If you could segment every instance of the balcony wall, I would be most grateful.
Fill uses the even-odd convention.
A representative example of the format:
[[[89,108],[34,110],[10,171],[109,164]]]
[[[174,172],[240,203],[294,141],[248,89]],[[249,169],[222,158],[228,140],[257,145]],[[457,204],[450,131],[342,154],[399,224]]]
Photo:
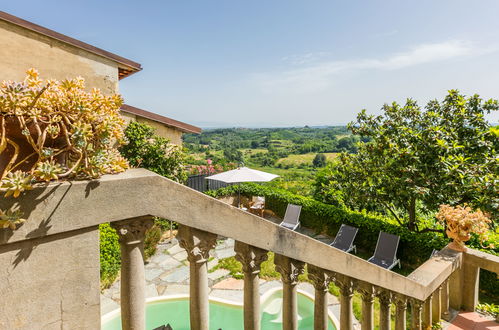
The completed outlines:
[[[217,235],[235,238],[237,258],[242,262],[245,275],[245,329],[258,329],[258,306],[257,291],[259,266],[267,251],[275,251],[277,269],[282,275],[284,291],[284,317],[285,329],[293,329],[296,325],[296,309],[293,302],[296,296],[296,278],[306,264],[316,291],[316,329],[321,329],[324,318],[324,289],[331,280],[341,288],[341,329],[351,329],[352,313],[351,297],[356,290],[363,296],[363,329],[373,329],[372,303],[375,297],[381,301],[381,330],[389,327],[390,305],[395,303],[398,329],[405,328],[407,307],[411,306],[414,314],[412,328],[419,328],[446,315],[449,303],[473,302],[467,293],[477,289],[469,283],[462,290],[463,254],[446,248],[407,277],[385,270],[353,255],[344,253],[311,238],[278,226],[266,220],[243,211],[145,170],[135,169],[119,175],[106,176],[99,180],[56,183],[41,185],[17,199],[5,198],[0,200],[0,209],[20,208],[28,220],[17,231],[0,230],[0,290],[2,297],[0,308],[0,328],[17,329],[50,328],[65,329],[98,329],[100,324],[99,305],[99,284],[98,223],[110,222],[118,230],[122,252],[121,298],[124,329],[143,329],[144,311],[144,274],[142,253],[144,232],[151,223],[151,216],[160,216],[180,223],[179,240],[188,253],[191,266],[191,325],[193,329],[205,329],[208,316],[206,263],[209,250],[213,248]],[[469,260],[475,266],[497,271],[498,258],[492,257],[484,261],[481,255],[474,254]]]

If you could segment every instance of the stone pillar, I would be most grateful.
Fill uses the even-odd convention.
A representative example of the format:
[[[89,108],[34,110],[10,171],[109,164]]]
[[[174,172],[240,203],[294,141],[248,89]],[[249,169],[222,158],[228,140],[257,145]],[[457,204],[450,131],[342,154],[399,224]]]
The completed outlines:
[[[447,321],[451,320],[450,319],[449,300],[449,279],[446,279],[442,285],[441,296],[441,305],[442,311],[441,318]]]
[[[423,308],[423,328],[426,329],[431,328],[432,324],[432,296],[430,295],[424,303]]]
[[[323,269],[309,264],[307,265],[308,275],[309,279],[312,280],[315,290],[314,315],[314,330],[327,330],[328,326],[328,309],[327,294],[329,285],[332,279],[331,274]]]
[[[474,265],[469,264],[465,261],[463,264],[463,276],[462,299],[462,306],[465,311],[474,311],[478,301],[479,278],[480,268]]]
[[[380,330],[390,330],[391,326],[390,311],[391,298],[392,300],[391,292],[387,290],[381,289],[378,293],[378,297],[380,305]]]
[[[442,287],[440,287],[433,293],[432,302],[432,318],[433,322],[440,322],[441,317],[442,313],[441,304],[441,293]]]
[[[265,250],[236,241],[234,249],[236,253],[235,259],[241,262],[244,274],[244,330],[260,330],[260,306],[259,283],[260,266],[263,261],[267,260],[268,256]]]
[[[411,329],[416,330],[421,330],[422,328],[422,320],[421,322],[422,316],[421,318],[423,302],[413,299],[411,301],[411,314],[412,316]]]
[[[343,275],[337,274],[335,277],[335,284],[339,287],[340,291],[340,329],[350,330],[353,329],[353,315],[352,300],[354,292],[354,281],[353,279]]]
[[[176,236],[179,241],[179,245],[187,251],[190,268],[190,303],[189,307],[190,315],[190,324],[192,330],[209,330],[209,303],[208,290],[207,263],[209,256],[209,251],[215,247],[217,235],[186,226],[181,225]]]
[[[396,307],[395,324],[395,329],[398,330],[406,330],[406,318],[407,302],[407,298],[404,296],[396,294],[394,297],[394,302]]]
[[[111,226],[116,229],[118,234],[121,252],[121,286],[120,291],[122,328],[125,330],[145,330],[145,280],[144,257],[144,242],[146,230],[152,227],[154,220],[150,217],[140,217],[137,218],[119,221],[111,223]]]
[[[359,287],[358,291],[361,293],[362,299],[362,311],[361,330],[374,330],[374,302],[375,294],[374,287],[367,283],[362,283]]]
[[[300,261],[292,259],[282,255],[276,254],[274,260],[276,266],[276,270],[280,273],[283,284],[283,330],[296,330],[298,321],[297,316],[297,305],[296,286],[298,283],[298,276],[304,272],[304,263]]]

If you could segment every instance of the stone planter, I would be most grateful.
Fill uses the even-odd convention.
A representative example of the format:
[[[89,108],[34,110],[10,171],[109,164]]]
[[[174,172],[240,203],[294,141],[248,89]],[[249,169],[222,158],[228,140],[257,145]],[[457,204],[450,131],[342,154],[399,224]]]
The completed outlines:
[[[11,161],[15,164],[22,161],[22,163],[17,166],[12,170],[30,171],[38,160],[40,156],[33,148],[26,138],[16,117],[12,116],[7,116],[5,122],[6,136],[18,146],[17,159],[13,160],[16,150],[11,144],[7,144],[6,148],[0,155],[0,176]],[[57,149],[64,148],[66,144],[65,137],[58,137],[54,139],[47,135],[44,145],[44,148],[52,148]],[[68,154],[68,152],[64,152],[54,157],[56,162],[62,165],[66,165]],[[39,135],[34,124],[28,124],[28,129],[35,143],[38,139]],[[43,132],[47,125],[42,123],[40,126]]]
[[[465,242],[469,240],[471,237],[470,232],[466,235],[461,235],[456,231],[458,230],[453,230],[449,228],[449,229],[445,230],[448,237],[453,239],[453,242],[449,244],[449,247],[457,251],[465,251],[466,249]]]

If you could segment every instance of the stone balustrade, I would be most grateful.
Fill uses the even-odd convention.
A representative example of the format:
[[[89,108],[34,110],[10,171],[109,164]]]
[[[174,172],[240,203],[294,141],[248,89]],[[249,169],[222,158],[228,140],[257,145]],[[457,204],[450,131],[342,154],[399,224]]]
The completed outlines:
[[[379,329],[391,329],[390,312],[395,310],[395,329],[407,329],[407,308],[411,309],[411,329],[422,329],[449,316],[449,308],[457,304],[470,308],[476,303],[477,269],[484,268],[497,272],[499,263],[493,258],[471,250],[463,254],[446,248],[406,277],[381,268],[355,256],[338,250],[311,238],[278,226],[270,222],[221,202],[145,170],[136,169],[119,175],[107,176],[97,181],[68,182],[40,186],[16,199],[0,199],[0,209],[19,208],[28,220],[16,231],[0,230],[0,260],[3,266],[0,272],[2,299],[0,311],[0,328],[21,329],[36,324],[43,328],[81,328],[96,329],[100,326],[98,279],[98,224],[108,222],[118,231],[122,255],[121,286],[122,328],[140,330],[145,328],[143,248],[145,230],[152,224],[152,215],[166,218],[180,223],[178,235],[180,246],[186,250],[190,267],[190,320],[192,329],[208,329],[209,319],[207,265],[209,251],[213,249],[218,235],[235,239],[236,258],[242,263],[244,276],[244,329],[260,329],[258,281],[261,263],[266,260],[268,250],[275,253],[276,270],[280,273],[283,284],[283,329],[297,329],[297,307],[296,286],[298,277],[307,267],[309,279],[315,287],[314,329],[327,329],[327,291],[330,283],[334,283],[340,290],[340,329],[352,329],[353,316],[352,299],[356,291],[362,298],[361,329],[374,329],[374,301],[380,301]],[[79,263],[71,262],[70,257],[81,258]],[[45,264],[48,260],[52,262],[50,272]],[[45,309],[52,313],[41,313]]]

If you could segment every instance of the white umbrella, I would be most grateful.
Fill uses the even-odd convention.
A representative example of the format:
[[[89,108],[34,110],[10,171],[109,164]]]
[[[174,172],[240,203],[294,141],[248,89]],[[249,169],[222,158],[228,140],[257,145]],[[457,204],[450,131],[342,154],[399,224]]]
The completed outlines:
[[[277,175],[257,170],[251,169],[247,167],[241,167],[239,168],[207,177],[206,179],[221,181],[227,183],[257,182],[268,182],[279,176]]]
[[[245,167],[241,167],[239,168],[207,177],[206,179],[221,181],[227,183],[232,183],[255,182],[268,182],[280,176],[273,174],[257,170],[252,169]],[[238,191],[238,206],[240,206],[240,191]]]

